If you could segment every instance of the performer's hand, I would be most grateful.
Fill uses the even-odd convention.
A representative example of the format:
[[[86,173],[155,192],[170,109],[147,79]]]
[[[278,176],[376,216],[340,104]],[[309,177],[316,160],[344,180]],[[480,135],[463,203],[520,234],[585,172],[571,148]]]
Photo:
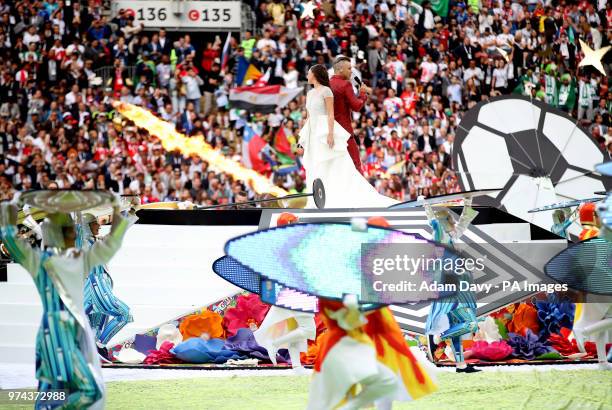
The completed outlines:
[[[360,92],[367,93],[365,94],[370,94],[372,93],[372,89],[371,88],[366,86],[366,85],[362,83],[360,87]]]
[[[327,143],[330,149],[333,149],[334,145],[334,138],[333,133],[329,133],[327,137]]]

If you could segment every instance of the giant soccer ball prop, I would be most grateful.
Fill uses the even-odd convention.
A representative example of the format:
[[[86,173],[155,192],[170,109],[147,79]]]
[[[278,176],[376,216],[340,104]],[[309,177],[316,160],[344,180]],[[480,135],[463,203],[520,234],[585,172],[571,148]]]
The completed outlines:
[[[552,211],[528,213],[531,209],[559,202],[593,197],[593,192],[612,189],[612,178],[594,171],[594,166],[608,159],[607,155],[598,145],[588,132],[578,125],[575,119],[545,103],[525,97],[511,96],[501,96],[479,104],[466,113],[459,125],[453,149],[453,165],[458,174],[462,190],[478,190],[503,187],[501,192],[478,198],[476,202],[480,205],[494,206],[550,231],[552,223]],[[577,235],[581,229],[576,221],[568,230],[570,234]]]

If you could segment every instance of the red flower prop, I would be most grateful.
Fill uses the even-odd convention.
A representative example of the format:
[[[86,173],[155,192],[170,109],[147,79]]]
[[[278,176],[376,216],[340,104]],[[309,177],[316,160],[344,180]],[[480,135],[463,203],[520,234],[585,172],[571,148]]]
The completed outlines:
[[[165,364],[182,363],[182,360],[176,358],[174,354],[170,353],[170,351],[174,346],[173,342],[165,341],[161,345],[159,350],[150,350],[147,357],[145,358],[144,363],[149,365],[158,364]]]
[[[229,336],[235,335],[240,328],[248,328],[254,331],[260,326],[266,315],[270,307],[270,306],[262,302],[257,294],[249,294],[247,295],[240,295],[237,299],[237,303],[235,307],[226,310],[223,320],[223,324]]]
[[[504,359],[509,356],[512,352],[512,348],[506,342],[502,340],[489,343],[485,341],[475,341],[471,348],[472,358],[476,358],[489,361],[499,361]]]
[[[561,329],[561,334],[556,334],[554,333],[549,336],[549,341],[552,347],[563,356],[569,356],[580,352],[575,339],[568,340],[568,336],[569,332],[565,328]],[[585,344],[585,349],[588,356],[593,357],[597,357],[596,344],[592,342],[587,341]]]
[[[223,338],[224,334],[224,330],[222,326],[223,319],[219,314],[205,309],[202,313],[188,316],[183,319],[179,326],[179,330],[183,336],[183,342],[194,337],[202,337],[207,340],[213,338]]]
[[[515,333],[526,337],[527,330],[531,330],[533,334],[538,335],[540,328],[537,315],[537,309],[533,306],[522,302],[514,312],[511,320],[507,324],[507,329],[509,333]]]

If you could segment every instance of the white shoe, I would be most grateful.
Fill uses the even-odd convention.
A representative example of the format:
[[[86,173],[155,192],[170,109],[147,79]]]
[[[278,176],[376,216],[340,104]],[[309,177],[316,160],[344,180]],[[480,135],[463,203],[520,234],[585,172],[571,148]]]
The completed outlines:
[[[599,362],[598,365],[598,369],[601,370],[612,370],[612,364],[611,364],[607,362]]]

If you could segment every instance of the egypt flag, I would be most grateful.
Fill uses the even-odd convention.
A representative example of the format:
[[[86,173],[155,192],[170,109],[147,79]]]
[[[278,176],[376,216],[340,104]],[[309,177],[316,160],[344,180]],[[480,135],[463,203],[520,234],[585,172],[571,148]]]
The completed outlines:
[[[234,88],[230,90],[230,102],[232,107],[246,110],[250,112],[269,113],[274,112],[275,108],[285,106],[302,92],[303,87],[293,88],[288,88],[278,85],[270,85],[268,86],[251,86]]]

